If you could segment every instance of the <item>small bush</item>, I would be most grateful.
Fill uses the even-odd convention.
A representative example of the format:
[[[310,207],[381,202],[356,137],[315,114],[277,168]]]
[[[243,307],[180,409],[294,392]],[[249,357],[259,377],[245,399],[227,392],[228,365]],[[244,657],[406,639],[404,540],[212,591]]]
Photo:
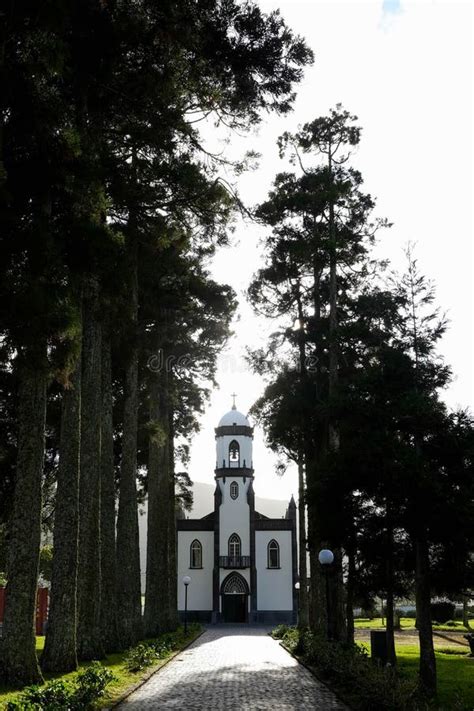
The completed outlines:
[[[155,663],[157,660],[166,658],[172,651],[181,647],[184,643],[186,639],[183,627],[179,627],[176,631],[165,633],[153,640],[148,640],[137,645],[129,650],[126,655],[124,664],[127,670],[131,672],[137,672]],[[188,636],[196,634],[200,629],[200,625],[195,623],[188,625]]]
[[[288,630],[289,629],[288,625],[284,624],[279,624],[271,633],[272,637],[276,639],[282,639]]]
[[[6,707],[7,711],[31,711],[35,710],[60,711],[71,708],[69,704],[73,691],[70,685],[63,681],[57,680],[43,687],[37,685],[28,687],[23,691],[18,701],[12,701],[8,703]]]
[[[127,651],[125,658],[124,665],[127,670],[133,673],[141,670],[153,664],[158,658],[156,651],[152,645],[141,643]]]
[[[166,657],[175,647],[167,644],[158,640],[150,644],[154,651],[157,658],[162,659]]]
[[[447,601],[441,601],[439,602],[435,602],[431,604],[431,614],[433,621],[435,620],[439,623],[443,624],[450,620],[454,619],[455,611],[455,604]]]
[[[35,686],[27,687],[22,693],[17,701],[9,701],[6,706],[6,711],[85,711],[92,708],[96,700],[102,696],[106,687],[114,678],[112,673],[98,662],[93,662],[92,664],[80,671],[72,682],[66,682],[59,680],[54,681],[44,686]]]
[[[93,702],[103,695],[106,687],[114,678],[114,676],[111,671],[98,662],[94,663],[81,670],[76,677],[76,687],[71,708],[75,710],[86,709],[92,706]]]
[[[293,653],[300,655],[304,652],[301,645],[302,641],[302,636],[297,628],[289,627],[283,636],[282,641],[287,648]]]

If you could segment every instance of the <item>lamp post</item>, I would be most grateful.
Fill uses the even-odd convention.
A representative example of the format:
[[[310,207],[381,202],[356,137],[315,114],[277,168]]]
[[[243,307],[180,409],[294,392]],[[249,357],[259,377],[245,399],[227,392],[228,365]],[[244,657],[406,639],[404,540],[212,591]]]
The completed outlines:
[[[318,559],[325,575],[326,591],[326,605],[327,627],[327,635],[329,641],[332,637],[332,616],[331,601],[329,581],[329,570],[334,560],[334,555],[332,551],[328,549],[323,549],[319,552]]]
[[[298,581],[294,584],[294,588],[296,592],[297,602],[297,624],[299,627],[300,621],[300,598],[299,594],[300,588],[300,582]]]
[[[191,582],[191,578],[188,576],[184,576],[182,580],[183,583],[185,587],[185,601],[184,628],[184,632],[186,636],[187,634],[187,608],[188,590],[188,586]]]

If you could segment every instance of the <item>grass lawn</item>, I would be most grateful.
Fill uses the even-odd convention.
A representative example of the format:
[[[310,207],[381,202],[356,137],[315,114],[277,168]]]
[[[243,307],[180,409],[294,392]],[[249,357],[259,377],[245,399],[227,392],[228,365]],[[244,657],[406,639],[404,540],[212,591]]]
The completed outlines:
[[[436,650],[436,657],[438,681],[438,706],[445,711],[456,709],[470,711],[474,708],[474,658],[465,653],[459,655],[458,649],[447,648],[446,652],[440,650]],[[408,677],[416,676],[418,670],[419,654],[417,646],[413,645],[397,646],[397,654],[399,670],[402,675]]]
[[[382,618],[378,617],[373,619],[363,618],[359,618],[354,620],[355,629],[381,629],[385,628],[385,619],[382,625]],[[433,630],[456,632],[462,632],[466,633],[467,631],[459,619],[448,624],[433,624]],[[401,623],[401,629],[415,629],[415,618],[401,618],[400,625]],[[473,629],[474,627],[474,621],[473,623]]]
[[[124,666],[124,661],[125,653],[113,654],[109,655],[100,662],[114,674],[115,680],[108,684],[105,694],[97,703],[96,708],[101,709],[109,706],[120,697],[128,689],[145,677],[149,676],[152,670],[155,671],[165,664],[169,659],[179,653],[180,649],[172,652],[164,659],[159,660],[152,665],[140,671],[133,673],[128,671]],[[7,702],[18,698],[20,692],[17,690],[9,690],[0,686],[0,709],[4,709]],[[45,681],[61,678],[63,680],[72,680],[77,672],[73,672],[63,675],[59,675],[45,674]],[[184,646],[188,644],[200,634],[201,630],[197,631],[193,630],[186,639]],[[36,648],[40,654],[44,647],[44,637],[37,637]],[[81,668],[86,667],[88,663],[80,664]]]
[[[468,647],[463,653],[458,646],[449,646],[435,651],[436,659],[438,683],[438,698],[434,708],[442,709],[442,711],[472,711],[474,707],[474,657],[470,657],[468,653]],[[409,645],[397,642],[396,647],[398,666],[401,675],[406,678],[417,678],[419,663],[419,651],[417,645]],[[370,651],[370,643],[360,641],[359,645]]]

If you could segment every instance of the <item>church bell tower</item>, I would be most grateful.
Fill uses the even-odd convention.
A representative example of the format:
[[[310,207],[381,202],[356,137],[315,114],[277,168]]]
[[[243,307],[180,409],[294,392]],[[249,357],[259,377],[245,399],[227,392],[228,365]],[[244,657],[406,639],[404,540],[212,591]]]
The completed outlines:
[[[256,601],[255,554],[255,538],[252,527],[254,515],[253,468],[252,452],[253,438],[253,428],[245,415],[237,410],[234,397],[232,409],[221,418],[215,430],[216,442],[216,459],[215,478],[216,482],[215,503],[215,550],[213,619],[227,619],[229,615],[234,619],[244,622],[254,618]],[[234,609],[230,610],[229,605],[239,606]]]
[[[232,409],[223,416],[215,430],[216,440],[216,477],[230,475],[231,473],[235,475],[252,476],[253,472],[252,450],[253,436],[253,430],[246,416],[237,410],[234,399]]]

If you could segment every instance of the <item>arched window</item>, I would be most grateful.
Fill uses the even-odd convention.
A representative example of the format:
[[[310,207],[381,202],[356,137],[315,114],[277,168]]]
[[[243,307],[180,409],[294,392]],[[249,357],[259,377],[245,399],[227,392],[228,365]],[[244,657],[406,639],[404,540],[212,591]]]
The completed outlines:
[[[230,484],[230,495],[233,500],[237,499],[238,495],[238,488],[239,490],[238,483],[234,481]]]
[[[240,448],[239,443],[234,439],[229,445],[229,466],[239,466],[240,462]]]
[[[196,539],[191,543],[190,550],[190,568],[202,568],[202,546],[200,542]]]
[[[269,542],[267,549],[268,568],[280,568],[280,551],[279,544],[274,539]]]
[[[228,553],[229,557],[234,558],[240,557],[241,553],[241,541],[239,536],[235,532],[229,537],[228,546]]]

